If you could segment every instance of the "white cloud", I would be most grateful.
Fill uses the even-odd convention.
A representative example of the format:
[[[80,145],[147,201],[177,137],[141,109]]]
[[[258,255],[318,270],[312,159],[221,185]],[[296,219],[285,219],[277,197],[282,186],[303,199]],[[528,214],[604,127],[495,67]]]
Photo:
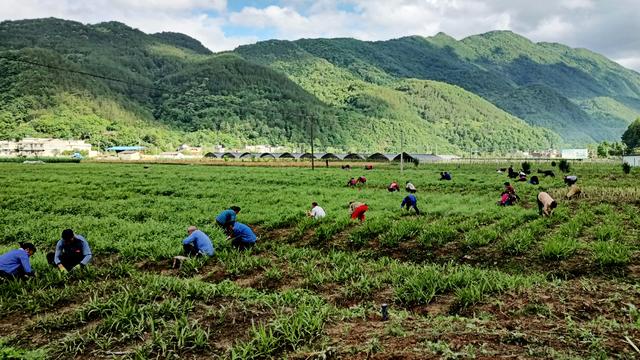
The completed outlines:
[[[96,23],[106,21],[119,21],[148,33],[167,31],[180,32],[195,38],[213,51],[219,51],[231,49],[243,44],[254,42],[258,40],[258,36],[250,36],[234,37],[225,35],[222,28],[225,21],[223,15],[227,7],[227,0],[99,0],[89,1],[67,0],[3,0],[3,5],[0,9],[0,20],[16,20],[30,18],[55,17],[89,23]]]
[[[635,59],[640,58],[640,8],[637,0],[598,1],[594,0],[538,0],[534,1],[494,0],[279,0],[276,5],[262,5],[261,1],[232,12],[226,0],[2,0],[0,20],[45,17],[56,17],[91,23],[116,20],[147,32],[170,31],[181,32],[196,38],[212,50],[229,50],[238,45],[254,42],[268,34],[280,39],[296,39],[304,37],[353,37],[364,40],[381,40],[410,35],[431,36],[441,31],[458,38],[498,29],[509,30],[525,35],[535,41],[555,41],[575,47],[584,47],[616,59],[625,65],[640,70]],[[243,28],[242,36],[223,32],[227,25]]]

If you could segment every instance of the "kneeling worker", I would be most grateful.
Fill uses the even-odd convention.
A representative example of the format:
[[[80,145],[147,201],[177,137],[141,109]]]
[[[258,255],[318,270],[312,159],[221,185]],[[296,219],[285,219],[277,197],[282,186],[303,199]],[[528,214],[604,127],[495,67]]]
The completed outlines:
[[[68,271],[73,269],[77,265],[84,267],[89,263],[92,258],[92,253],[87,241],[83,236],[75,234],[71,229],[65,229],[62,233],[61,239],[57,243],[55,253],[51,252],[47,254],[47,259],[50,265],[58,267],[62,271]]]
[[[20,247],[21,248],[12,250],[0,256],[0,278],[15,279],[20,278],[24,278],[28,276],[33,276],[33,271],[32,271],[29,258],[36,252],[35,246],[31,243],[19,243]]]
[[[237,206],[231,206],[230,208],[225,210],[218,214],[215,220],[218,226],[222,228],[227,235],[231,233],[234,225],[236,221],[237,214],[240,212],[241,208]]]
[[[557,203],[548,193],[544,192],[540,192],[537,198],[537,202],[539,210],[539,215],[548,216],[552,215],[553,211],[557,207]]]
[[[417,215],[420,215],[420,211],[417,207],[417,199],[415,195],[411,194],[408,194],[403,200],[401,204],[401,209],[405,208],[405,205],[408,212],[411,208],[414,208],[416,212]]]
[[[186,256],[214,256],[214,248],[210,239],[205,233],[198,229],[194,226],[189,226],[187,230],[189,236],[182,241],[184,252]]]
[[[236,222],[233,228],[232,234],[230,237],[232,246],[233,246],[240,250],[245,250],[255,245],[257,238],[255,234],[250,227],[242,223]]]

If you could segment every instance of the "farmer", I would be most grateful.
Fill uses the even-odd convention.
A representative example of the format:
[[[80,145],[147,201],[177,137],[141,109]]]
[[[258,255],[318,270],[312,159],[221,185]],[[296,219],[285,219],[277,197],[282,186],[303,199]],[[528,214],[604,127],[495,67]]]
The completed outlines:
[[[557,206],[557,202],[546,192],[540,192],[537,198],[537,202],[539,211],[539,215],[548,216],[552,215],[554,210]]]
[[[367,179],[364,176],[360,176],[357,181],[357,183],[364,184],[362,185],[366,184]]]
[[[47,259],[50,265],[57,267],[60,271],[64,272],[72,270],[77,264],[84,268],[91,261],[92,257],[91,250],[87,241],[82,235],[77,235],[70,229],[65,229],[62,233],[61,238],[57,243],[55,253],[50,251],[47,255]]]
[[[533,185],[538,185],[539,183],[539,178],[535,175],[531,177],[529,183]]]
[[[497,204],[501,206],[509,206],[514,205],[517,200],[517,196],[513,187],[509,182],[504,182],[505,190],[502,192],[501,197]]]
[[[361,221],[362,223],[365,219],[365,213],[368,209],[368,207],[365,203],[351,201],[349,204],[349,208],[351,216],[351,219],[357,219]]]
[[[516,194],[514,187],[508,182],[505,182],[504,184],[505,190],[503,191],[509,194],[514,195]]]
[[[579,196],[581,194],[581,190],[576,184],[572,184],[574,185],[571,185],[568,192],[566,196],[568,200],[569,199]]]
[[[353,177],[347,182],[347,186],[349,187],[353,187],[357,185],[358,181]]]
[[[232,233],[230,237],[232,246],[233,246],[239,250],[245,250],[255,245],[257,238],[253,231],[252,231],[250,227],[242,223],[236,222],[233,227]]]
[[[323,218],[327,215],[326,214],[323,208],[319,206],[317,202],[312,202],[311,210],[307,212],[307,216],[311,217],[317,220]]]
[[[409,181],[407,181],[406,184],[405,189],[410,193],[415,193],[417,190],[415,186]]]
[[[393,181],[388,187],[388,191],[390,192],[394,192],[399,191],[399,186],[397,182]]]
[[[448,181],[452,180],[451,175],[447,172],[441,172],[440,175],[440,179],[438,180],[444,180]]]
[[[31,267],[29,258],[36,252],[36,247],[31,243],[26,243],[20,242],[19,244],[20,248],[12,250],[0,256],[0,278],[13,279],[26,278],[24,277],[33,276],[33,272]]]
[[[519,175],[518,181],[525,182],[527,181],[526,174],[523,172],[519,172],[518,177]]]
[[[202,256],[209,256],[209,257],[214,255],[214,248],[210,239],[205,233],[200,230],[198,230],[196,226],[189,226],[187,229],[188,236],[182,242],[185,256],[193,256],[197,257]]]
[[[577,182],[578,178],[577,176],[573,175],[569,175],[564,177],[564,181],[567,186],[569,186],[573,185]]]
[[[405,208],[406,205],[406,211],[410,211],[411,207],[415,209],[417,215],[420,215],[420,211],[417,207],[417,199],[415,195],[411,194],[408,194],[403,200],[401,204],[401,209]]]
[[[236,221],[237,214],[240,212],[241,208],[237,206],[231,206],[230,208],[225,210],[218,214],[215,220],[218,226],[223,229],[226,234],[230,234]]]
[[[514,171],[513,166],[514,165],[510,165],[508,169],[508,177],[511,178],[515,178],[517,177],[517,173]]]

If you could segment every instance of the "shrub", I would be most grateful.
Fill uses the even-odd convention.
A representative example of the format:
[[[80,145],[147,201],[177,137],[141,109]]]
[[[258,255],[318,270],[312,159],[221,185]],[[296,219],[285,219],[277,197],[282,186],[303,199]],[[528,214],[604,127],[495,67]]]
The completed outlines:
[[[552,161],[551,164],[552,167],[556,167],[557,163],[554,161]]]
[[[622,169],[624,174],[629,174],[631,171],[631,166],[626,162],[625,161],[622,165]]]
[[[566,173],[570,171],[570,164],[567,160],[563,159],[559,162],[558,166],[560,170],[564,173]]]

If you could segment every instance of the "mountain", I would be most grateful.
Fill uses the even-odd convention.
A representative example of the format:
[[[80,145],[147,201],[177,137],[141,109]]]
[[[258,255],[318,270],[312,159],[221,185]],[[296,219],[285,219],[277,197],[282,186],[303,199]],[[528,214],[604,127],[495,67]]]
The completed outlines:
[[[351,39],[304,39],[292,42],[272,41],[239,47],[236,51],[245,58],[283,71],[295,79],[298,67],[307,67],[314,61],[324,61],[367,83],[384,86],[394,79],[419,79],[440,81],[455,85],[478,95],[503,110],[526,121],[531,125],[545,127],[561,135],[565,143],[579,145],[605,140],[618,140],[630,122],[640,114],[640,75],[588,50],[570,48],[561,44],[535,43],[510,31],[494,31],[488,33],[468,37],[459,41],[443,33],[430,37],[411,36],[387,41],[368,42]]]
[[[565,62],[543,82],[518,73],[513,59],[526,58],[532,68],[544,75],[549,68],[539,65],[542,54],[549,62],[551,50],[538,54],[527,47],[562,47],[558,45],[533,44],[512,34],[495,34],[520,39],[513,49],[506,47],[499,61],[486,55],[482,43],[465,39],[459,42],[441,33],[433,38],[411,37],[381,42],[364,42],[351,39],[326,39],[290,41],[268,41],[241,47],[232,52],[214,54],[196,40],[179,33],[146,34],[121,23],[111,22],[89,25],[51,18],[0,22],[0,139],[39,136],[85,139],[100,148],[116,145],[142,144],[159,150],[175,148],[179,144],[240,146],[248,144],[299,145],[308,143],[312,123],[315,143],[321,151],[398,151],[402,141],[406,151],[466,152],[476,150],[499,153],[517,150],[550,148],[565,143],[592,142],[601,138],[612,139],[626,129],[629,117],[637,117],[639,105],[637,74],[615,65],[604,58],[587,52],[594,63],[584,63],[585,51],[565,49],[575,55],[556,56]],[[574,86],[558,75],[564,71],[577,80]],[[573,71],[577,63],[584,71],[578,79]],[[531,53],[516,56],[523,46]],[[496,42],[495,35],[486,34],[481,36]]]

